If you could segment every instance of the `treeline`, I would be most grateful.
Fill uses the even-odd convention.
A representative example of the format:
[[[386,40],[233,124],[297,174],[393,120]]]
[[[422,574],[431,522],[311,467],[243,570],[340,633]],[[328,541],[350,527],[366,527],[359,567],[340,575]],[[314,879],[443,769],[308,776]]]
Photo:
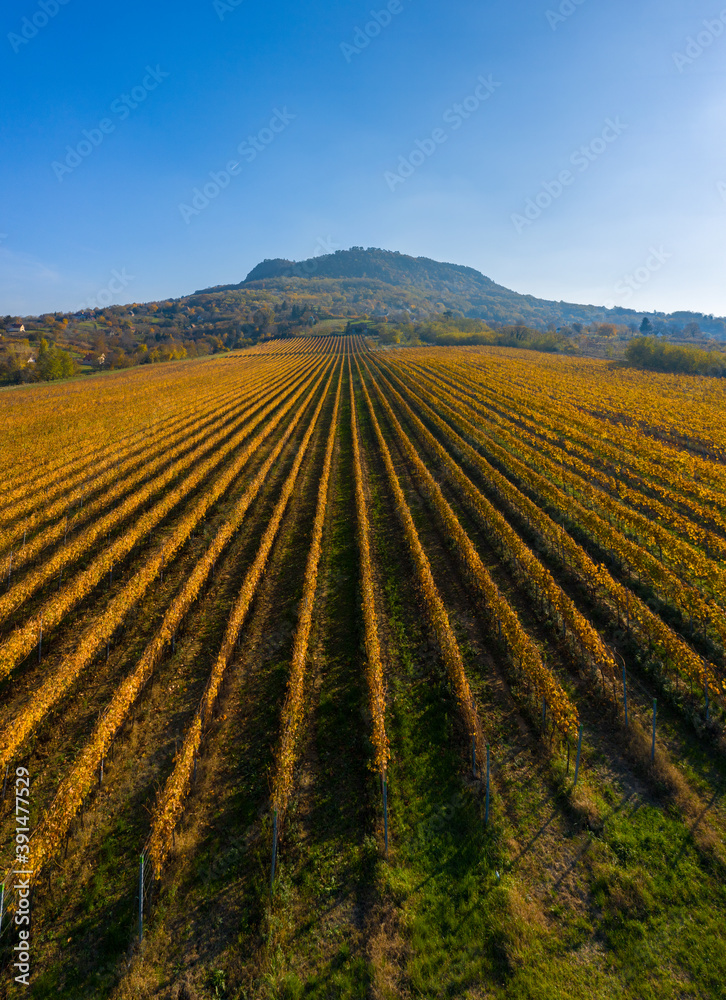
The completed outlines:
[[[405,309],[422,316],[443,312],[444,307],[468,317],[485,319],[490,325],[513,324],[540,329],[606,323],[627,327],[635,333],[644,318],[648,321],[642,332],[689,339],[705,335],[726,338],[726,320],[712,315],[688,312],[650,314],[646,317],[634,310],[622,307],[611,308],[546,300],[517,293],[496,283],[473,268],[375,248],[354,247],[297,262],[281,259],[263,261],[239,284],[222,288],[243,288],[247,283],[281,295],[309,292],[331,299],[339,313],[343,303],[355,304],[359,315],[391,315]]]
[[[15,384],[50,380],[99,371],[111,371],[151,363],[197,358],[252,346],[260,341],[289,336],[308,331],[332,314],[326,305],[312,295],[279,297],[257,289],[218,294],[197,294],[178,300],[79,310],[74,313],[56,313],[30,317],[10,316],[0,317],[0,384]]]
[[[54,381],[72,377],[80,373],[80,367],[72,355],[42,338],[40,342],[37,357],[31,356],[30,360],[19,356],[11,350],[0,357],[0,383],[11,384],[20,384],[41,381]]]
[[[642,337],[631,341],[626,350],[626,360],[632,364],[642,368],[658,371],[723,377],[726,376],[726,355],[720,352],[711,352],[690,347],[676,346],[653,337]]]
[[[435,320],[422,322],[370,324],[367,331],[379,337],[380,344],[391,344],[453,346],[466,346],[477,345],[500,346],[549,352],[565,351],[570,352],[576,349],[570,338],[556,331],[542,331],[521,324],[497,326],[496,330],[483,321],[450,314]]]

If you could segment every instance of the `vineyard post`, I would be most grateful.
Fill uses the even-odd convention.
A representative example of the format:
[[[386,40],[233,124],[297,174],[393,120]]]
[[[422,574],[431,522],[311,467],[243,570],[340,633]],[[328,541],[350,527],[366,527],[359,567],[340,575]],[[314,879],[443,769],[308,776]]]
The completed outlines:
[[[273,892],[275,876],[277,854],[278,838],[278,813],[275,809],[273,820],[273,834],[272,857],[270,890],[271,896]]]
[[[382,775],[383,802],[384,814],[384,832],[385,854],[388,855],[388,813],[387,790],[387,778],[384,772]]]
[[[577,751],[574,784],[576,786],[578,782],[581,757],[581,752],[583,729],[583,725],[580,723],[578,737],[578,746]]]
[[[103,758],[101,758],[99,770],[99,788],[102,784],[103,780],[104,765],[104,761]]]
[[[485,826],[488,826],[489,818],[490,794],[490,748],[487,743],[486,750],[486,782],[485,805]]]
[[[623,683],[623,694],[624,702],[625,722],[626,728],[629,725],[628,716],[627,687],[626,668],[624,664],[622,669]]]
[[[142,853],[140,857],[139,891],[139,919],[138,923],[139,933],[139,943],[141,943],[143,939],[143,904],[144,882],[144,854]]]
[[[656,727],[657,715],[657,699],[653,699],[653,711],[652,734],[651,762],[654,762],[655,756]]]

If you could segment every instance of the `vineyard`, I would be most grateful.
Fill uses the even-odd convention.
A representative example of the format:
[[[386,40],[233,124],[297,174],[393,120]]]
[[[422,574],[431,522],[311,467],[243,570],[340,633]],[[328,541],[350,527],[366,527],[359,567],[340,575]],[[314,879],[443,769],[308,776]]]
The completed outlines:
[[[28,995],[14,977],[19,915],[29,908],[31,993],[36,998],[205,1000],[209,998],[508,998],[669,1000],[726,996],[726,396],[720,379],[641,373],[604,362],[485,347],[381,349],[362,337],[337,335],[268,341],[243,351],[1,393],[0,506],[0,998]],[[29,776],[27,817],[18,806],[18,782]]]

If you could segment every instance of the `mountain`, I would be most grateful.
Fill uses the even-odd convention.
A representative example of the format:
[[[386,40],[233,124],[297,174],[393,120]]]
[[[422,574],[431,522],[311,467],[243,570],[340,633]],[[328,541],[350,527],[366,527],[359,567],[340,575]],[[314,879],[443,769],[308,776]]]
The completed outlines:
[[[612,322],[617,324],[640,323],[645,315],[667,326],[698,323],[702,331],[720,337],[726,336],[726,324],[722,319],[691,312],[672,314],[639,312],[621,307],[610,309],[600,306],[548,300],[518,293],[498,284],[474,268],[375,248],[354,247],[299,262],[285,259],[266,259],[251,270],[245,279],[237,284],[204,289],[196,294],[211,294],[247,289],[263,290],[280,295],[296,294],[317,295],[354,306],[374,317],[407,310],[417,316],[449,310],[497,324],[521,324],[543,328],[549,325],[568,326],[573,323]]]
[[[255,281],[285,277],[309,277],[314,273],[317,277],[338,278],[366,278],[394,285],[404,285],[410,283],[435,291],[446,288],[464,287],[489,292],[495,291],[508,292],[505,288],[496,284],[473,268],[461,265],[439,262],[423,257],[416,258],[397,252],[371,248],[367,250],[355,247],[348,250],[341,250],[298,263],[281,259],[265,261],[258,265],[248,274],[243,283],[248,284]]]
[[[712,338],[726,339],[726,320],[696,313],[649,313],[545,300],[511,291],[470,267],[373,248],[356,247],[298,262],[284,259],[263,260],[240,283],[204,289],[187,296],[155,302],[99,306],[95,301],[74,313],[54,313],[36,317],[0,317],[0,383],[35,381],[43,375],[35,355],[59,358],[53,351],[65,352],[86,372],[198,356],[247,347],[262,341],[312,332],[325,334],[345,330],[349,322],[379,337],[382,343],[419,342],[444,344],[493,343],[544,350],[578,350],[595,354],[612,351],[615,333],[621,349],[647,316],[645,330],[693,346],[713,348]]]

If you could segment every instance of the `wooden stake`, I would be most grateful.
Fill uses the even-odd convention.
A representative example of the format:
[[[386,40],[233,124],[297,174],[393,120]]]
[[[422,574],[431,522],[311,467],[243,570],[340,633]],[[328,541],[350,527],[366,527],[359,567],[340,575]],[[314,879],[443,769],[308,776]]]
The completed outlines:
[[[144,856],[143,853],[140,857],[139,892],[139,943],[141,943],[143,939],[143,913],[144,891]]]
[[[387,779],[385,775],[382,776],[383,798],[384,822],[384,833],[385,851],[386,857],[388,854],[388,813],[387,790]]]
[[[581,724],[579,728],[577,753],[575,773],[574,782],[575,787],[578,782],[581,757],[581,750],[583,730],[583,725]]]
[[[490,794],[490,748],[487,743],[486,750],[486,781],[485,804],[485,827],[488,826],[489,818]]]
[[[708,680],[706,677],[705,684],[705,690],[706,712],[706,721],[709,722],[710,712],[709,687]]]
[[[276,809],[274,814],[273,823],[273,835],[272,858],[271,875],[270,892],[272,896],[274,885],[276,866],[278,839],[278,814]]]

